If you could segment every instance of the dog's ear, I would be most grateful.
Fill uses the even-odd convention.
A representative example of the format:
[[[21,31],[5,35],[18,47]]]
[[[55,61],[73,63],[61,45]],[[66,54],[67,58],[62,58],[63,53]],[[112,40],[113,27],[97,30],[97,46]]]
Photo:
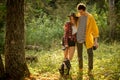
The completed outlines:
[[[71,65],[69,60],[65,60],[67,61],[64,61],[66,66],[67,66],[68,69],[70,69]]]
[[[59,71],[62,77],[64,75],[69,75],[69,73],[71,65],[69,60],[67,59],[65,60],[64,60],[60,67]],[[67,72],[66,73],[66,71],[67,71]]]
[[[67,76],[68,74],[69,76],[69,73],[71,65],[69,60],[65,60],[64,63],[67,68],[66,70],[65,69],[65,68],[63,69],[66,71],[68,72],[65,72]]]

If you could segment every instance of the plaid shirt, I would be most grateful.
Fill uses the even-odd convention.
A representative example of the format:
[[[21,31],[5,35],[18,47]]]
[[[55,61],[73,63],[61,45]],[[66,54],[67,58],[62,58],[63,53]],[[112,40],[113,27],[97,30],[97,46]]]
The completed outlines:
[[[63,36],[64,40],[64,45],[68,45],[68,39],[69,39],[76,42],[76,34],[72,35],[72,24],[69,22],[67,22],[64,27],[64,38]]]

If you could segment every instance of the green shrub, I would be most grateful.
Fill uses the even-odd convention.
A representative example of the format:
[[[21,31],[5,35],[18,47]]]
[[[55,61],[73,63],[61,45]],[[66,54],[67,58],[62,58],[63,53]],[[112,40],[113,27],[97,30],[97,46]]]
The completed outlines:
[[[36,18],[32,19],[30,23],[25,25],[27,26],[26,33],[26,42],[27,44],[38,45],[45,48],[49,48],[53,46],[52,45],[56,43],[59,44],[62,36],[63,34],[63,23],[59,18],[53,19],[45,14],[43,17]]]

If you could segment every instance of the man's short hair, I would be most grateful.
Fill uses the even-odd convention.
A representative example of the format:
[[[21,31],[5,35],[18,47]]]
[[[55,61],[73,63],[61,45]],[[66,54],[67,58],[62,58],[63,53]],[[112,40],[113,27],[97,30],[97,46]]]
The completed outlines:
[[[85,11],[86,9],[86,8],[85,4],[81,3],[80,2],[77,6],[77,10],[81,10]]]

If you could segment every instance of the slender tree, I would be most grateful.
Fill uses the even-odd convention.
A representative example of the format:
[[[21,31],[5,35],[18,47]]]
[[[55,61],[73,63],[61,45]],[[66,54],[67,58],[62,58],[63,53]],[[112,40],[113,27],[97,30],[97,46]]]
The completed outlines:
[[[4,19],[5,15],[5,0],[0,0],[0,80],[3,80],[4,76],[5,71],[4,73],[4,67],[2,57],[1,55],[5,52],[3,51],[4,49],[3,50],[4,44],[4,28],[3,30],[4,25],[5,17]]]
[[[109,28],[110,26],[109,30],[110,28],[109,33],[109,38],[110,40],[114,40],[115,38],[115,33],[116,21],[115,8],[115,0],[109,0],[109,19],[108,17],[109,21]]]
[[[4,76],[4,68],[1,56],[1,53],[0,56],[0,80],[2,80]]]
[[[27,72],[29,76],[29,71],[26,64],[25,59],[25,53],[24,46],[25,42],[24,31],[25,33],[24,28],[24,0],[7,0],[7,6],[6,4],[7,11],[6,22],[7,20],[6,25],[6,29],[5,44],[5,67],[7,78],[7,80],[23,80],[23,79],[26,74],[26,72]]]

